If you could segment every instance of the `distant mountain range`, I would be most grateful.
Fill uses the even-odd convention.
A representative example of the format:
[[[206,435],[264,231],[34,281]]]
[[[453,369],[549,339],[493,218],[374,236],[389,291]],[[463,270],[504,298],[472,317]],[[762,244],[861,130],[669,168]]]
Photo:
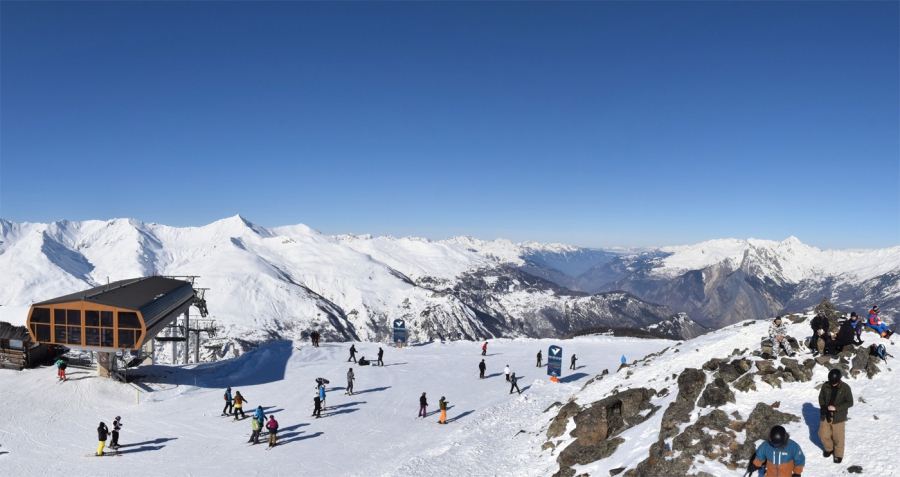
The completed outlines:
[[[345,235],[329,237],[302,225],[265,229],[237,215],[202,227],[177,228],[130,219],[42,224],[0,222],[0,319],[22,324],[29,304],[118,279],[156,274],[201,276],[197,285],[210,288],[206,295],[210,310],[222,328],[222,337],[246,340],[305,337],[308,330],[317,329],[329,340],[388,341],[392,319],[405,318],[412,341],[436,339],[485,339],[493,337],[563,337],[584,329],[606,327],[647,329],[683,340],[709,331],[699,324],[717,328],[746,318],[762,319],[784,310],[806,309],[828,294],[837,305],[861,310],[877,301],[888,314],[900,295],[900,248],[862,251],[819,251],[792,238],[783,242],[718,240],[690,246],[637,250],[597,250],[564,245],[457,237],[446,240]]]

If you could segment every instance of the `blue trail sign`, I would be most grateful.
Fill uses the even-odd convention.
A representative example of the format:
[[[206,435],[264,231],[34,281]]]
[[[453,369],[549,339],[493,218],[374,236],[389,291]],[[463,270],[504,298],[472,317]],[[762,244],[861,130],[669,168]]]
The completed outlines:
[[[548,352],[548,359],[547,374],[552,376],[561,377],[562,361],[562,348],[554,345],[549,347]]]
[[[393,339],[395,343],[406,343],[406,336],[405,321],[401,319],[396,319],[393,323]]]

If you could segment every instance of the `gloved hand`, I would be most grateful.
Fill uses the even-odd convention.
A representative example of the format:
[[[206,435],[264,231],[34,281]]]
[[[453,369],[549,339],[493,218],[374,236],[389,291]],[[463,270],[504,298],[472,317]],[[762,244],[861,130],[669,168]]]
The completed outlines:
[[[800,474],[792,473],[792,476],[790,477],[801,477],[801,475]]]

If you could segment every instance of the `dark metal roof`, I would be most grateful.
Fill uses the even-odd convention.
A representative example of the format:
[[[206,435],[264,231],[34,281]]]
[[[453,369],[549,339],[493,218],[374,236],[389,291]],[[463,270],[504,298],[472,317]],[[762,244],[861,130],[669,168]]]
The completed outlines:
[[[0,322],[0,339],[7,339],[18,340],[28,342],[31,340],[27,328],[23,326],[15,326],[6,322]]]
[[[192,291],[190,282],[157,276],[148,277],[118,281],[72,294],[62,296],[34,304],[33,306],[42,306],[75,301],[83,301],[138,311],[160,298],[186,287]],[[178,295],[183,295],[185,291],[182,290]]]

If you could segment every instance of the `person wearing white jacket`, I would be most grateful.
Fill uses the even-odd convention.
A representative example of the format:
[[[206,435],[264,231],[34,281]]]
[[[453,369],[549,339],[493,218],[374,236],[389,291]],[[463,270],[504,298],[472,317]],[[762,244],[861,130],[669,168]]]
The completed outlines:
[[[507,383],[508,382],[510,381],[510,369],[508,365],[506,365],[504,371]]]

